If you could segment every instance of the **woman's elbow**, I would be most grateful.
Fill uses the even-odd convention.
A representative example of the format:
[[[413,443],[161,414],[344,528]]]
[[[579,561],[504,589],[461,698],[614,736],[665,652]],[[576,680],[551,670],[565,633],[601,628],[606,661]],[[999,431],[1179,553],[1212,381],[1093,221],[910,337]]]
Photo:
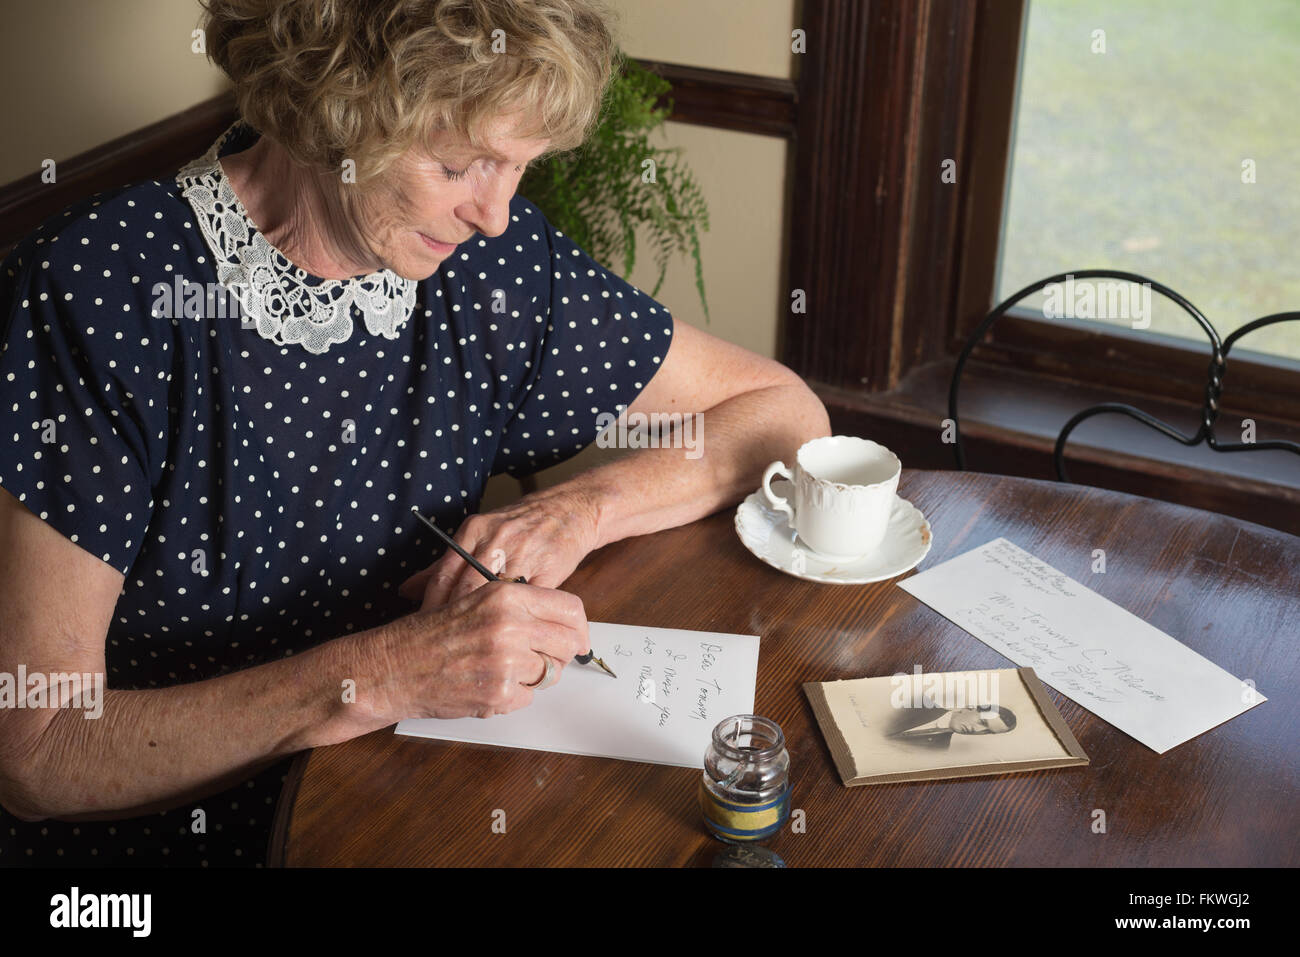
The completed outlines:
[[[15,780],[9,769],[0,767],[0,807],[8,814],[20,821],[31,823],[47,820],[53,816],[53,809],[48,807],[35,788],[20,780]]]
[[[831,426],[828,412],[822,400],[805,380],[792,371],[786,370],[790,372],[783,385],[787,386],[792,401],[782,404],[797,416],[803,429],[804,437],[809,440],[831,434]]]
[[[49,773],[52,769],[39,739],[46,723],[24,724],[9,721],[4,724],[0,734],[9,734],[0,750],[0,808],[19,820],[31,823],[58,817],[64,809],[59,798],[68,792],[68,788],[60,784],[57,776]]]

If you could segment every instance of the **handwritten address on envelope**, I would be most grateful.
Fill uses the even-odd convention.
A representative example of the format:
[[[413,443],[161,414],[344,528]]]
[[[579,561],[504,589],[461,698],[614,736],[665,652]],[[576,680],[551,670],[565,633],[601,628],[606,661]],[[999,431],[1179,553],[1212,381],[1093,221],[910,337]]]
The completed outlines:
[[[589,622],[590,646],[618,675],[613,679],[596,666],[568,663],[557,686],[536,693],[532,704],[516,712],[485,719],[411,719],[398,723],[397,734],[700,768],[716,723],[731,715],[753,713],[760,638],[755,636]]]
[[[1171,637],[1001,537],[900,583],[902,588],[1020,666],[1032,667],[1042,681],[1161,754],[1266,700],[1250,683],[1237,678]]]

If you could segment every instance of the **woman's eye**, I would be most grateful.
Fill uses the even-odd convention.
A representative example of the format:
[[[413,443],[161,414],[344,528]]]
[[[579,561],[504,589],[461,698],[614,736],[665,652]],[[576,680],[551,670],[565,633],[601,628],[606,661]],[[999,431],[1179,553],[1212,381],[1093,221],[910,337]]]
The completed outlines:
[[[468,169],[455,170],[443,164],[442,167],[444,174],[448,180],[453,181],[461,179],[466,173]]]

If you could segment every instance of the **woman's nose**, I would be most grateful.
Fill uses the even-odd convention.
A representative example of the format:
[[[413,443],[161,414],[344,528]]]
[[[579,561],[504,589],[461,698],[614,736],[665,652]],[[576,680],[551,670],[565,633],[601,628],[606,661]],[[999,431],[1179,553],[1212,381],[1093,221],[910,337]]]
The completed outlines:
[[[476,196],[473,204],[475,211],[475,227],[481,233],[490,237],[498,236],[506,230],[509,220],[509,205],[518,183],[513,176],[502,175],[493,177]]]

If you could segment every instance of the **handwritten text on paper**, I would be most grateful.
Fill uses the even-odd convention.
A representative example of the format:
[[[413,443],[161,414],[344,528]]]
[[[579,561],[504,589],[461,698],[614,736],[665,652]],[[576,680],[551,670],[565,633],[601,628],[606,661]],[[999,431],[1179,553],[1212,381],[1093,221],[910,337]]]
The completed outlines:
[[[1241,713],[1265,699],[1200,654],[1005,539],[999,538],[929,569],[901,583],[901,587],[1020,666],[1032,666],[1042,681],[1160,753]]]

